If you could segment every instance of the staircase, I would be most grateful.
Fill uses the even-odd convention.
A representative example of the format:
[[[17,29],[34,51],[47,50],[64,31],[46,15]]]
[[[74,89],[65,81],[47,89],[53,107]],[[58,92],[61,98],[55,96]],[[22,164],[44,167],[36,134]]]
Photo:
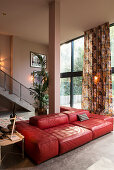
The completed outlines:
[[[29,111],[35,111],[35,107],[34,109],[33,104],[34,101],[31,94],[32,94],[32,91],[28,88],[26,87],[22,84],[10,76],[6,73],[4,71],[0,70],[0,95],[6,98],[12,102],[16,104]]]

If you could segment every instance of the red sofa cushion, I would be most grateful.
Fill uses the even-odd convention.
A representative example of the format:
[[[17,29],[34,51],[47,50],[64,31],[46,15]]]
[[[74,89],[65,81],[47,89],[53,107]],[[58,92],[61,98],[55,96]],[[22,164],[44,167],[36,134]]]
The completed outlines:
[[[113,130],[113,124],[110,122],[102,120],[91,118],[88,119],[90,120],[86,120],[82,122],[78,121],[74,122],[72,122],[73,125],[80,126],[88,129],[92,131],[93,133],[93,139],[94,139],[107,133],[108,133]]]
[[[51,114],[43,116],[35,116],[30,118],[29,121],[30,124],[38,127],[41,129],[45,129],[53,127],[64,124],[69,123],[68,120],[68,116],[64,114],[60,113],[60,114],[58,113],[56,114]]]
[[[69,123],[71,123],[78,120],[78,116],[76,115],[84,114],[85,113],[89,118],[90,116],[90,115],[89,111],[80,109],[81,110],[75,111],[68,111],[62,112],[67,115],[69,119]]]
[[[90,114],[90,117],[93,118],[103,120],[109,121],[109,122],[113,123],[113,117],[102,115],[94,114]]]
[[[77,126],[75,126],[71,124],[66,124],[64,125],[60,125],[60,126],[47,129],[45,129],[45,131],[54,136],[57,137],[57,138],[59,142],[59,154],[60,154],[64,153],[81,145],[87,142],[92,140],[92,132],[90,130]]]
[[[34,126],[29,125],[26,121],[18,121],[20,122],[16,122],[16,130],[22,134],[25,138],[25,151],[29,156],[35,163],[39,163],[44,162],[44,161],[49,159],[57,155],[58,155],[58,142],[57,138]]]

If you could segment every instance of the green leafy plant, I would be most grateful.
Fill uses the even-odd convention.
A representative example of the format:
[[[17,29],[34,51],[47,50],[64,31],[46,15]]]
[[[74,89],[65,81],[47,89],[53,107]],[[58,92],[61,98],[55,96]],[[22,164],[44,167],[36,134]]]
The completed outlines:
[[[38,55],[39,61],[40,66],[41,64],[41,71],[38,71],[35,73],[39,80],[38,82],[34,83],[33,84],[33,88],[29,88],[32,90],[33,97],[34,95],[35,103],[36,103],[38,108],[40,109],[45,108],[48,106],[49,102],[48,92],[49,78],[48,73],[45,68],[46,68],[46,62],[44,58],[40,55]]]

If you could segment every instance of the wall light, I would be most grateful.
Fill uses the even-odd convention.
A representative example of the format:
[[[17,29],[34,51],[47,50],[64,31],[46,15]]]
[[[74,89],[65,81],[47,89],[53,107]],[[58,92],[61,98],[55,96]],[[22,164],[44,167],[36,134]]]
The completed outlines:
[[[4,67],[4,62],[2,58],[0,60],[0,67]]]
[[[98,76],[94,76],[94,83],[97,84],[98,82]]]
[[[29,76],[29,81],[32,82],[33,82],[34,77],[32,76],[33,75]]]
[[[0,65],[3,66],[4,66],[4,62],[0,62]]]

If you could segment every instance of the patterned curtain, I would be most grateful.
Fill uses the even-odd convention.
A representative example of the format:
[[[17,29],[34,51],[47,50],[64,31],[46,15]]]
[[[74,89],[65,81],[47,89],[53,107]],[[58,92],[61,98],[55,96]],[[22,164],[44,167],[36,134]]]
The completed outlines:
[[[102,25],[90,30],[85,32],[84,37],[84,53],[83,72],[82,92],[82,108],[94,113],[99,114],[102,112],[106,114],[112,115],[112,84],[111,65],[111,61],[110,42],[109,27],[109,23],[106,23]]]

